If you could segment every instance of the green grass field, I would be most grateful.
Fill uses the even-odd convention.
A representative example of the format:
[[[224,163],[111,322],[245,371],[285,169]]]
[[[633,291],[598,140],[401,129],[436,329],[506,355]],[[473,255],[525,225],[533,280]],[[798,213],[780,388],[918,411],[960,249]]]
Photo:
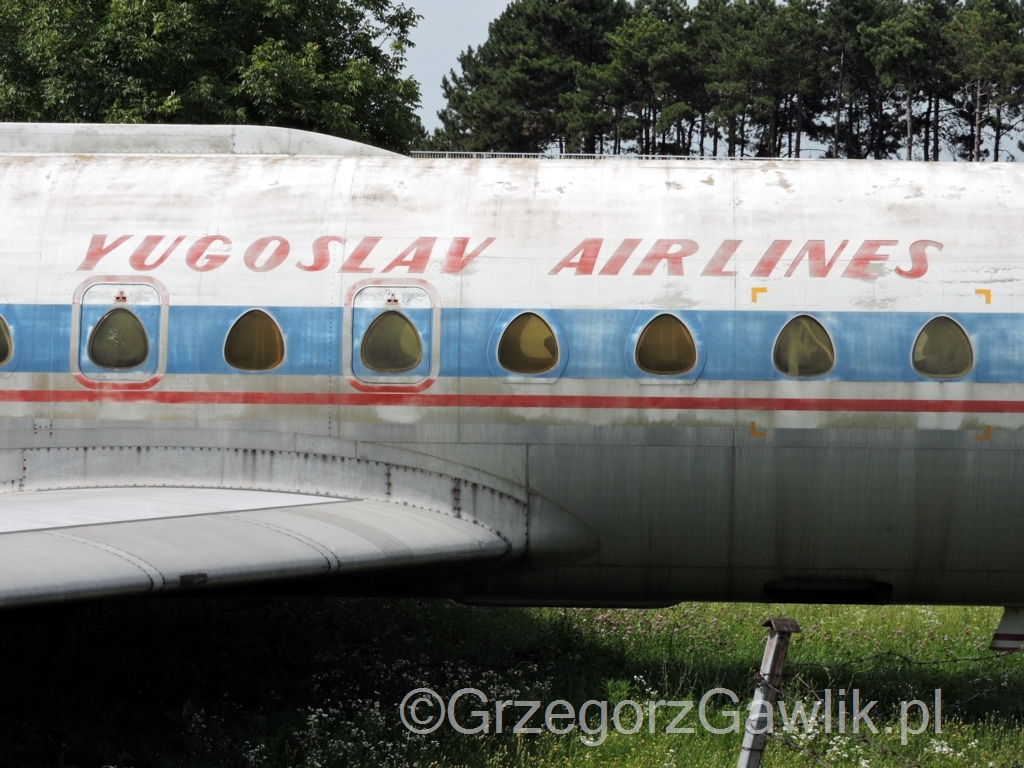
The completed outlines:
[[[683,725],[696,726],[693,734],[665,734],[663,716],[654,735],[645,726],[631,736],[610,730],[600,747],[583,746],[578,728],[567,735],[461,735],[446,724],[427,737],[410,734],[399,720],[399,702],[410,689],[429,686],[445,696],[473,686],[493,698],[581,703],[587,700],[686,700],[720,686],[750,700],[766,634],[759,624],[772,614],[796,617],[804,630],[792,643],[781,696],[789,711],[798,699],[810,703],[823,689],[859,689],[862,701],[879,700],[871,714],[880,734],[797,733],[780,733],[768,743],[763,766],[1024,766],[1024,653],[1000,657],[985,650],[1001,612],[997,609],[909,607],[843,607],[689,604],[658,611],[471,608],[443,601],[309,599],[130,600],[79,607],[80,639],[77,655],[66,667],[25,659],[21,631],[0,625],[4,654],[0,674],[0,765],[23,766],[385,766],[733,766],[738,755],[740,735],[711,735],[692,714]],[[899,744],[899,701],[919,698],[931,704],[935,687],[943,690],[943,733],[928,730]],[[619,725],[628,730],[634,716],[625,704]],[[729,721],[716,712],[708,721],[720,727]],[[474,719],[459,707],[463,724],[473,725]]]

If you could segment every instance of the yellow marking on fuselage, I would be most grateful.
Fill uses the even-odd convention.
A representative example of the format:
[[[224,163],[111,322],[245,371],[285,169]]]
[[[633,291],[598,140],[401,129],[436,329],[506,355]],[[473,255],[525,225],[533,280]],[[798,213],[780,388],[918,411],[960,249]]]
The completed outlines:
[[[758,300],[758,295],[764,293],[768,292],[768,287],[753,287],[751,290],[751,299],[752,303],[756,303]]]
[[[976,289],[975,294],[979,295],[984,297],[986,304],[991,304],[992,298],[992,293],[990,289]]]

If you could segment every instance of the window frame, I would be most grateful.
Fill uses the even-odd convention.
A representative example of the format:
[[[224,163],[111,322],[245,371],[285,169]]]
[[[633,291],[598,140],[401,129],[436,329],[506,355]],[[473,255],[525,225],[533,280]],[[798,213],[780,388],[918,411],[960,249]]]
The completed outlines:
[[[632,377],[641,384],[647,386],[691,384],[701,376],[706,363],[706,352],[703,339],[703,330],[695,314],[685,311],[662,309],[651,309],[638,311],[630,330],[624,350],[626,367]],[[649,324],[662,315],[667,315],[679,320],[690,334],[696,350],[696,359],[694,365],[686,372],[679,374],[657,374],[646,371],[640,367],[636,360],[636,353],[640,338]]]
[[[833,335],[824,321],[814,313],[807,311],[801,311],[788,316],[775,335],[769,349],[769,357],[772,370],[776,373],[778,380],[793,381],[812,381],[824,379],[835,374],[840,364],[840,355],[839,348]],[[827,336],[833,352],[832,364],[828,370],[820,374],[806,375],[792,375],[783,371],[776,365],[775,354],[781,335],[792,322],[801,317],[807,317],[818,323]]]
[[[964,380],[973,374],[977,366],[978,357],[976,345],[966,327],[959,321],[951,315],[943,313],[939,313],[929,317],[915,332],[909,347],[908,356],[911,371],[920,381],[929,382],[955,382]],[[928,325],[940,318],[945,318],[954,323],[963,333],[968,343],[971,353],[971,365],[964,373],[953,376],[934,376],[920,372],[914,364],[914,349],[921,334]]]
[[[488,344],[487,357],[490,370],[495,377],[511,382],[522,383],[552,384],[562,377],[569,360],[570,352],[564,332],[552,309],[542,308],[523,307],[502,310],[499,314],[492,331]],[[558,351],[558,358],[554,367],[546,371],[538,373],[516,373],[503,367],[498,358],[498,348],[503,335],[514,320],[525,314],[535,314],[546,323],[553,333]]]
[[[165,286],[154,278],[135,275],[107,275],[90,277],[77,286],[72,298],[69,361],[70,372],[79,384],[89,389],[120,390],[139,390],[152,388],[161,381],[166,373],[168,342],[169,294]],[[151,370],[132,370],[126,371],[106,370],[102,372],[83,371],[79,360],[83,352],[87,355],[89,329],[84,327],[82,314],[85,295],[89,289],[99,285],[128,289],[134,286],[145,286],[155,291],[158,297],[159,308],[156,333],[147,327],[149,350],[148,360],[155,357],[155,364]],[[104,316],[116,307],[112,306],[100,316]],[[124,307],[131,310],[130,304]],[[146,323],[140,318],[145,328]]]
[[[9,354],[6,360],[0,362],[0,376],[12,373],[16,366],[19,351],[19,346],[16,339],[15,325],[10,318],[14,315],[9,305],[2,304],[0,307],[0,320],[6,327],[10,345]]]
[[[221,350],[221,358],[233,374],[262,375],[269,374],[279,370],[286,364],[288,356],[288,343],[286,335],[281,323],[275,315],[265,307],[257,306],[252,306],[245,309],[232,320],[225,334]],[[235,367],[228,361],[226,352],[228,339],[232,331],[240,320],[248,314],[256,311],[261,312],[269,317],[276,327],[281,337],[284,350],[280,362],[271,368],[254,370]]]
[[[441,298],[436,288],[427,281],[413,278],[384,278],[366,278],[356,282],[346,290],[342,316],[342,331],[340,335],[342,372],[349,384],[356,390],[366,392],[421,392],[432,386],[440,375],[442,337]],[[356,341],[355,312],[359,308],[355,306],[358,295],[367,288],[391,289],[414,288],[424,291],[430,302],[430,318],[429,337],[424,339],[424,331],[406,315],[419,334],[424,356],[428,362],[425,372],[420,372],[374,375],[357,371],[356,360],[362,366]],[[364,335],[375,319],[389,309],[402,312],[402,306],[381,308],[362,331]]]

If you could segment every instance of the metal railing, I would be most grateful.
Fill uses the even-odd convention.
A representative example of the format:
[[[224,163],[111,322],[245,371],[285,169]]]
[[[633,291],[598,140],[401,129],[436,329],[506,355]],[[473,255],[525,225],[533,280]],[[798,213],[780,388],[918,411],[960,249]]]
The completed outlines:
[[[754,157],[750,156],[738,157],[687,155],[644,155],[629,153],[615,155],[611,154],[586,154],[568,153],[560,154],[538,153],[476,152],[454,151],[412,151],[411,156],[420,159],[530,159],[553,160],[649,160],[676,161],[725,160],[762,161],[795,161],[799,159],[812,159],[814,158],[768,157]]]

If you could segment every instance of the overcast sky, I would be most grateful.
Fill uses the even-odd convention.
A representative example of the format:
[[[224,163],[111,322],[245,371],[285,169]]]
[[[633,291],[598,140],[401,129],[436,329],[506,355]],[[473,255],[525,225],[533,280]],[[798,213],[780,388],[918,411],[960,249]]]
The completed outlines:
[[[440,84],[442,78],[449,70],[457,67],[457,56],[469,46],[478,46],[486,40],[489,22],[498,16],[508,4],[509,0],[405,0],[406,5],[413,8],[422,18],[411,36],[415,46],[408,54],[407,71],[421,84],[422,104],[419,114],[428,132],[441,125],[435,113],[445,106]]]

